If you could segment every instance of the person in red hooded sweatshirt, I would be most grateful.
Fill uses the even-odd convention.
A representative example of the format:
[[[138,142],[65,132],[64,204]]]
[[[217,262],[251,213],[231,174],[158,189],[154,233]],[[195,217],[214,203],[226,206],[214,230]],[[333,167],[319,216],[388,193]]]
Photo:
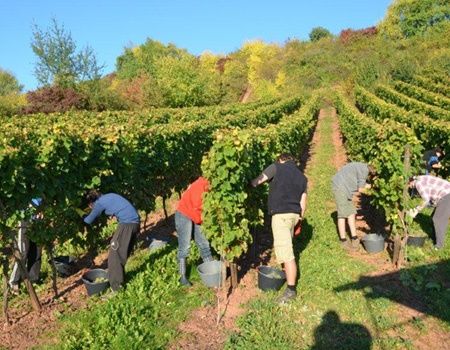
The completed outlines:
[[[191,238],[193,232],[195,241],[200,251],[200,254],[204,262],[213,260],[211,253],[210,244],[201,231],[202,217],[202,206],[203,194],[208,191],[209,185],[208,181],[203,176],[194,181],[182,195],[175,213],[175,225],[178,236],[178,250],[177,257],[179,266],[180,280],[181,285],[192,286],[186,275],[186,259],[189,253]]]

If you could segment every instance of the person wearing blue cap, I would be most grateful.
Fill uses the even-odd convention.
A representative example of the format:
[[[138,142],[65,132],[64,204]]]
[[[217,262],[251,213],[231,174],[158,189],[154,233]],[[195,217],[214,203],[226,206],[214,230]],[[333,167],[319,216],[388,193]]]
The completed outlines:
[[[30,282],[38,282],[41,266],[41,253],[42,249],[36,243],[29,239],[26,233],[27,230],[33,220],[39,219],[39,214],[31,216],[31,220],[21,220],[19,223],[17,239],[16,243],[23,260],[28,272]],[[19,285],[24,276],[22,276],[21,271],[17,262],[15,261],[9,283],[10,287],[13,293],[17,294],[19,290]],[[37,208],[42,204],[42,198],[33,198],[30,203],[30,207]]]

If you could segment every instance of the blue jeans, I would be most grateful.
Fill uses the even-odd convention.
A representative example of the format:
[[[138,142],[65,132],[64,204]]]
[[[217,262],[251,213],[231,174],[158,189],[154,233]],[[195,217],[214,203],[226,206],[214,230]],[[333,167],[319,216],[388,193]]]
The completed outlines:
[[[194,238],[197,245],[200,251],[201,256],[203,260],[211,258],[211,252],[209,243],[201,231],[201,226],[196,224],[189,218],[184,215],[177,210],[175,213],[175,224],[176,230],[178,234],[178,250],[177,259],[185,259],[189,255],[190,243],[192,235],[192,232],[194,232]]]

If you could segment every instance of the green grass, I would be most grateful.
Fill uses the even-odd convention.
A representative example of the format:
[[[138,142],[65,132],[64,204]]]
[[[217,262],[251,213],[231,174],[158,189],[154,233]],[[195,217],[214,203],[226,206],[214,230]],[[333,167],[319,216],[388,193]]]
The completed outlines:
[[[366,279],[362,277],[374,268],[347,255],[339,246],[335,224],[331,216],[335,210],[331,188],[331,179],[336,171],[331,161],[334,155],[334,148],[331,140],[332,120],[328,116],[319,125],[320,143],[314,154],[314,164],[307,174],[314,186],[308,193],[307,223],[295,245],[296,251],[299,252],[300,280],[297,288],[298,296],[295,301],[286,306],[277,306],[272,293],[250,303],[248,312],[238,320],[239,331],[231,335],[226,344],[226,349],[365,349],[370,347],[384,349],[411,348],[411,341],[397,335],[404,332],[398,325],[398,321],[393,310],[396,300],[401,300],[402,296],[385,281],[376,279]],[[441,309],[433,315],[450,320],[444,310]],[[389,336],[387,331],[395,328],[396,336]],[[431,291],[439,292],[441,300],[445,291]],[[443,252],[435,261],[442,260]]]
[[[191,276],[195,286],[188,291],[179,285],[178,278],[175,246],[169,245],[156,251],[141,250],[132,257],[127,265],[127,275],[128,281],[126,288],[105,301],[97,297],[91,297],[87,309],[63,316],[61,320],[62,324],[58,336],[59,342],[55,345],[44,346],[41,348],[70,349],[163,349],[178,334],[177,327],[190,313],[192,309],[213,301],[213,293],[201,284],[196,275]]]

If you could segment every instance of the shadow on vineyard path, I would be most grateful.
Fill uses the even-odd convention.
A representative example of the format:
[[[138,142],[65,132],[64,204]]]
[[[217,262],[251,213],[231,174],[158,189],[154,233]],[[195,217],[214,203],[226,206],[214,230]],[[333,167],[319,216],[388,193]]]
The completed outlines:
[[[398,273],[389,276],[389,274],[397,271],[392,264],[391,258],[387,252],[376,254],[367,254],[364,250],[361,245],[357,251],[348,252],[349,255],[356,259],[361,260],[375,267],[375,270],[364,277],[375,277],[379,276],[385,279],[384,283],[390,283],[390,289],[398,289],[402,295],[403,300],[408,304],[417,307],[411,307],[401,304],[396,304],[394,312],[398,323],[403,330],[392,329],[387,332],[389,336],[393,337],[398,336],[413,340],[414,348],[419,349],[450,349],[450,333],[443,332],[437,321],[425,313],[417,311],[426,309],[426,305],[420,300],[412,294],[408,288],[404,287],[400,280]],[[378,232],[385,232],[387,227],[384,218],[370,203],[370,197],[359,194],[353,199],[357,209],[357,234],[359,238],[363,237],[365,233]],[[333,159],[333,163],[337,171],[341,168],[349,161],[346,154],[335,109],[331,107],[330,112],[330,116],[333,120],[333,130],[332,139],[335,150],[335,155]],[[418,332],[417,327],[413,326],[415,322],[422,322],[427,332]],[[338,238],[338,234],[336,230],[336,239]],[[336,215],[332,218],[336,221]],[[335,205],[333,202],[329,205]]]

